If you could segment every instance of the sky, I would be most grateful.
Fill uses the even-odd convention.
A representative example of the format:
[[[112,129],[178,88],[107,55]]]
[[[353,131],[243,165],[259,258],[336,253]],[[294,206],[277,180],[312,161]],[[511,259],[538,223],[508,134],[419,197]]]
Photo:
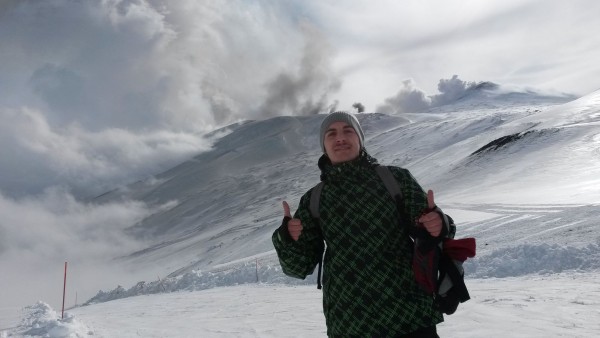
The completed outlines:
[[[49,187],[62,186],[79,198],[90,197],[163,170],[196,153],[209,149],[212,143],[205,133],[240,120],[327,112],[333,109],[353,110],[352,105],[359,102],[371,113],[402,92],[413,91],[424,97],[438,94],[440,80],[458,79],[468,82],[489,81],[507,86],[583,95],[598,89],[600,51],[596,32],[600,29],[596,15],[600,10],[597,1],[441,1],[312,1],[206,1],[114,0],[92,1],[58,0],[52,2],[3,0],[0,5],[0,164],[3,174],[0,180],[0,193],[10,199],[42,194]]]

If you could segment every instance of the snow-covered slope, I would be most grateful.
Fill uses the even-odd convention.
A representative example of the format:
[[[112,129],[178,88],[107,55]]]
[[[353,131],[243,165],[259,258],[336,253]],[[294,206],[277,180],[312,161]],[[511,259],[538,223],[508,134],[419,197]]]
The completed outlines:
[[[598,183],[600,137],[594,127],[600,120],[599,91],[569,103],[563,97],[546,97],[528,93],[503,93],[481,90],[463,98],[451,105],[435,108],[428,112],[397,117],[378,114],[360,114],[359,118],[365,130],[367,150],[383,163],[408,167],[425,188],[436,190],[439,203],[447,208],[477,211],[496,208],[496,204],[600,204],[600,189],[594,188]],[[282,200],[287,199],[293,206],[305,191],[318,182],[319,173],[315,163],[320,155],[318,143],[318,128],[323,115],[305,117],[281,117],[231,126],[227,134],[216,142],[213,149],[152,178],[106,194],[97,198],[95,202],[134,199],[156,206],[155,213],[130,229],[132,235],[149,240],[153,244],[144,249],[119,259],[139,269],[151,268],[172,276],[198,269],[209,269],[216,265],[271,251],[270,233],[280,221]],[[506,208],[499,206],[503,211],[492,214],[492,221],[506,215]],[[555,208],[570,218],[572,208]],[[509,215],[516,217],[524,212],[520,210]],[[492,241],[495,248],[503,242]]]
[[[57,320],[56,312],[43,303],[32,305],[27,311],[27,320],[12,332],[26,332],[36,325],[37,331],[51,337],[95,337],[106,338],[150,337],[223,338],[235,337],[278,338],[303,338],[326,337],[326,330],[322,311],[321,292],[313,286],[289,286],[265,284],[252,284],[217,288],[197,292],[175,292],[149,296],[133,297],[74,309],[67,312],[64,320]],[[473,280],[468,281],[472,299],[461,305],[456,313],[448,317],[438,327],[439,337],[450,338],[456,337],[467,338],[544,338],[555,337],[586,338],[597,337],[600,332],[600,324],[597,319],[600,314],[600,293],[597,286],[598,274],[584,273],[565,274]]]

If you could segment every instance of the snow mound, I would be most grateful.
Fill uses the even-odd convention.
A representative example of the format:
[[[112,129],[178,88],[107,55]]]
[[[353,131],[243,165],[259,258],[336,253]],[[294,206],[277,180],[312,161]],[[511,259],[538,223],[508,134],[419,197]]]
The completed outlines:
[[[59,315],[46,303],[39,301],[38,302],[24,309],[27,313],[18,326],[1,337],[36,337],[59,338],[77,338],[91,336],[95,334],[84,324],[68,313],[65,313],[65,316],[62,320]]]
[[[465,262],[464,267],[467,278],[502,278],[541,274],[558,273],[570,271],[591,271],[600,270],[600,240],[583,247],[576,247],[544,243],[503,247],[483,256],[478,256]],[[309,276],[304,280],[284,276],[275,256],[264,256],[260,259],[232,264],[222,265],[220,269],[215,269],[208,271],[195,270],[179,275],[151,282],[140,282],[128,289],[119,286],[108,292],[100,291],[83,305],[88,305],[142,295],[174,292],[179,291],[195,291],[227,286],[231,286],[247,284],[261,284],[316,285],[316,272]]]
[[[600,269],[600,241],[581,248],[544,243],[534,245],[528,244],[496,250],[489,254],[482,257],[476,257],[465,262],[465,269],[468,277],[481,278],[495,277],[499,278],[521,276],[533,274],[557,273],[574,270],[588,271]]]
[[[279,264],[274,261],[277,257],[267,257],[260,260],[255,260],[224,266],[224,268],[207,271],[195,270],[176,276],[150,282],[141,281],[131,288],[127,289],[119,285],[113,290],[106,292],[101,290],[93,297],[83,304],[84,306],[113,300],[142,295],[174,292],[179,291],[195,291],[227,286],[232,286],[257,283],[266,284],[304,285],[311,284],[317,285],[315,273],[302,280],[289,277],[284,275]]]

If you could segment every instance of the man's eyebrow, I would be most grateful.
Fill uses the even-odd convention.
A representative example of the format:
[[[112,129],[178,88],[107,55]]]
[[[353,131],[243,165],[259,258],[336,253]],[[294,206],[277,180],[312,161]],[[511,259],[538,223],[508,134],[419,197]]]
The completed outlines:
[[[342,129],[346,130],[347,129],[355,129],[351,126],[347,125],[342,128]],[[330,128],[326,130],[326,133],[332,131],[336,131],[336,129],[334,128]]]

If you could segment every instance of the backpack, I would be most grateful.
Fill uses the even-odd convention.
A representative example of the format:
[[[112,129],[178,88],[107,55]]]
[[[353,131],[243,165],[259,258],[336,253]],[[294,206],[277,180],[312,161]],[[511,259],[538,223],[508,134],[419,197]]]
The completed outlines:
[[[456,227],[451,217],[442,214],[440,209],[435,209],[441,214],[442,218],[447,220],[449,227],[447,235],[450,238],[442,238],[442,234],[437,238],[430,237],[426,231],[416,232],[411,231],[411,239],[414,244],[414,250],[412,266],[417,284],[427,293],[434,297],[434,303],[438,310],[445,314],[451,314],[455,312],[459,304],[469,300],[470,296],[464,281],[464,271],[462,264],[467,258],[475,256],[475,238],[467,238],[457,240],[453,239]],[[378,166],[374,168],[399,209],[401,215],[403,214],[400,204],[403,198],[399,185],[388,166]],[[309,208],[312,217],[320,230],[320,213],[319,209],[321,192],[325,183],[322,181],[313,188],[311,194]],[[318,264],[317,288],[322,289],[321,280],[323,258]]]

